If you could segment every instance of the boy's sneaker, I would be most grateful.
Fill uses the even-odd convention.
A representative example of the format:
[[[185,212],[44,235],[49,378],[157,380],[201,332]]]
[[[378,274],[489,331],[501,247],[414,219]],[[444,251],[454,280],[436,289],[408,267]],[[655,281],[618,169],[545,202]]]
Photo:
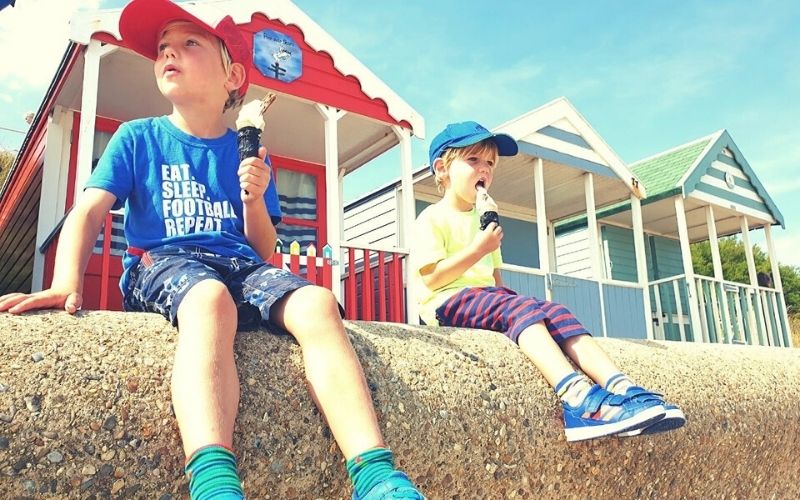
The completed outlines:
[[[662,405],[665,409],[665,414],[664,418],[648,426],[625,431],[618,433],[619,437],[626,437],[651,434],[673,430],[682,427],[686,421],[685,415],[677,405],[666,403],[661,394],[649,391],[639,386],[630,386],[624,395],[634,401],[645,403],[653,403]]]
[[[597,385],[593,385],[580,405],[574,407],[562,401],[565,426],[566,441],[570,442],[596,438],[642,428],[652,425],[663,418],[665,414],[665,410],[663,406],[649,398],[639,401],[635,401],[626,396],[614,394]]]
[[[425,500],[425,498],[416,488],[407,475],[399,471],[394,471],[384,480],[378,483],[369,490],[366,495],[359,497],[354,490],[352,496],[352,500],[383,500],[398,499]]]

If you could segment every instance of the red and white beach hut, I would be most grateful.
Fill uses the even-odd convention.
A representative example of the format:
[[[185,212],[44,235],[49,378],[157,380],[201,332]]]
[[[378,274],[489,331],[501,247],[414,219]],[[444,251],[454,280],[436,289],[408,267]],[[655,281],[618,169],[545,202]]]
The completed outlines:
[[[389,287],[381,286],[381,297],[372,297],[370,286],[344,300],[348,290],[356,288],[357,268],[363,272],[363,249],[358,249],[361,266],[352,259],[354,251],[343,238],[342,178],[392,148],[400,147],[400,169],[406,193],[403,239],[413,218],[411,137],[424,138],[424,120],[416,111],[291,1],[224,0],[182,3],[186,9],[213,25],[223,15],[231,15],[254,49],[255,61],[247,100],[260,97],[267,89],[279,95],[267,114],[267,128],[262,139],[270,153],[285,215],[279,230],[283,251],[276,259],[330,287],[345,304],[348,316],[403,321],[402,257],[368,252],[366,262],[374,261],[375,273],[367,266],[368,282],[391,283]],[[54,257],[60,226],[112,134],[123,121],[170,112],[169,104],[156,89],[151,61],[127,49],[117,30],[121,8],[80,15],[71,21],[71,39],[0,195],[0,292],[39,290],[49,285],[53,275]],[[120,214],[110,215],[88,266],[85,279],[85,307],[91,309],[119,309],[122,301],[117,284],[125,245]],[[236,112],[228,112],[228,124],[232,127]],[[367,295],[370,304],[354,303]]]

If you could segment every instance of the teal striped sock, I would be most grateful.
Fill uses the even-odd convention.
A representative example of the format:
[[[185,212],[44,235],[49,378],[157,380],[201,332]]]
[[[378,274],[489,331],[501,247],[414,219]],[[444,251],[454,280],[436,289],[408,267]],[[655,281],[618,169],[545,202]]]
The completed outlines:
[[[373,486],[385,479],[394,471],[394,462],[392,452],[385,448],[375,448],[364,452],[354,457],[347,461],[346,466],[349,476],[353,484],[357,497],[362,497],[367,494]]]
[[[220,445],[210,445],[201,448],[194,452],[186,463],[185,471],[189,478],[190,496],[192,500],[205,500],[209,499],[222,500],[240,500],[244,498],[240,480],[238,476],[236,459],[232,451]]]

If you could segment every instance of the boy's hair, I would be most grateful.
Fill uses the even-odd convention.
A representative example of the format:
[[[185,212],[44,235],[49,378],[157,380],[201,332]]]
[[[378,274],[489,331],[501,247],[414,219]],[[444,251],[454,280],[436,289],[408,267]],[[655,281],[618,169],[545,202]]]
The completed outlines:
[[[240,92],[242,87],[230,91],[223,108],[223,113],[229,109],[235,108],[241,105],[245,97],[244,93]],[[226,75],[230,75],[231,69],[233,62],[232,58],[222,39],[216,38],[220,48],[222,64]]]
[[[463,159],[473,155],[482,155],[489,153],[493,155],[495,164],[497,163],[499,155],[497,146],[493,139],[489,138],[468,146],[462,147],[454,147],[446,149],[442,155],[441,159],[444,165],[443,171],[435,170],[435,184],[439,193],[443,193],[447,187],[446,182],[448,179],[449,168],[453,161],[457,159]]]

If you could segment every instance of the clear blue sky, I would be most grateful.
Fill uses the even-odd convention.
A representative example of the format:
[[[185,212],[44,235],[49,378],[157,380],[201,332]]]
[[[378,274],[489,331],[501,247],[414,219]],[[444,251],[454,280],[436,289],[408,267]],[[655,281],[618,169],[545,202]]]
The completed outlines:
[[[800,265],[800,231],[795,223],[800,212],[800,2],[792,0],[752,1],[580,0],[563,4],[522,1],[487,2],[444,0],[433,1],[301,0],[294,2],[426,118],[428,139],[415,141],[414,165],[424,164],[429,139],[448,122],[475,118],[491,128],[560,96],[566,96],[624,161],[629,163],[726,127],[786,218],[787,229],[775,231],[779,257],[785,263]],[[0,56],[5,62],[40,33],[59,31],[52,27],[69,20],[68,8],[120,7],[125,1],[18,0],[17,7],[0,11]],[[0,82],[0,127],[24,129],[23,113],[37,108],[54,68],[33,79],[29,57],[27,65],[3,64],[10,71]],[[348,200],[391,180],[399,173],[390,156],[346,178],[345,195]],[[7,22],[9,11],[25,9],[51,13],[41,26],[25,25],[24,20]],[[0,147],[13,148],[16,134],[0,130]],[[47,50],[56,61],[67,44],[62,40]]]

